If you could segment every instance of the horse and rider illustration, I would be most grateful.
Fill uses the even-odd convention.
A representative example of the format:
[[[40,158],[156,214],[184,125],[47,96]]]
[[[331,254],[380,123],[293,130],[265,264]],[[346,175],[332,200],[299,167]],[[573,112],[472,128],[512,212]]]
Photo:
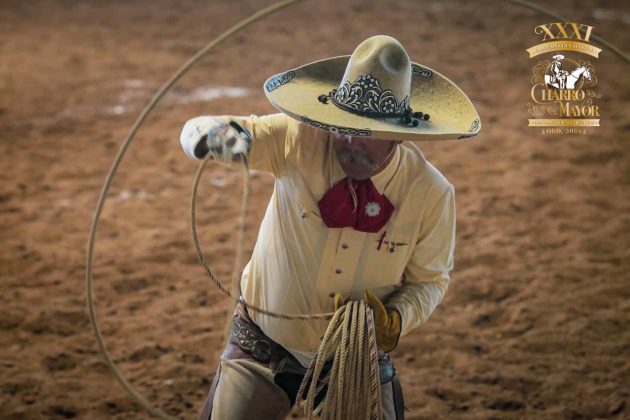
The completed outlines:
[[[553,61],[550,65],[550,74],[545,74],[544,79],[546,86],[558,89],[568,89],[573,90],[580,79],[582,77],[591,82],[591,74],[586,66],[580,66],[570,72],[562,69],[562,61],[565,57],[561,54],[558,54],[552,57]]]

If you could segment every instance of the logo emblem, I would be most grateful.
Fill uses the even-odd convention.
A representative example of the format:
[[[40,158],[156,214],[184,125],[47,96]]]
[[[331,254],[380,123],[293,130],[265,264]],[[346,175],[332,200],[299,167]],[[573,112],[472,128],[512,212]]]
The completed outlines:
[[[527,49],[530,58],[547,55],[544,60],[536,62],[533,67],[532,86],[530,93],[531,101],[527,105],[530,116],[529,126],[542,128],[543,134],[586,134],[586,127],[599,126],[600,118],[599,106],[595,102],[602,96],[595,89],[597,82],[596,71],[590,57],[597,58],[602,50],[588,43],[594,27],[577,23],[552,23],[535,27],[534,33],[542,36],[542,43]]]

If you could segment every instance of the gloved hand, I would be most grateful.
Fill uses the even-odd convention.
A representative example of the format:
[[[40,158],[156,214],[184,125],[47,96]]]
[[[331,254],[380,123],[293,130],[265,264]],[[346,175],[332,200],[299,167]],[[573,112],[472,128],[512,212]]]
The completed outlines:
[[[397,346],[401,332],[402,324],[401,317],[398,310],[386,308],[380,299],[370,290],[366,289],[364,293],[367,302],[373,311],[377,344],[384,352],[390,352]]]
[[[350,301],[350,297],[347,297],[344,301],[341,294],[337,293],[335,293],[334,300],[334,312],[335,312],[341,307],[346,304]]]
[[[239,160],[240,156],[247,156],[252,142],[251,134],[243,127],[234,121],[227,123],[213,117],[205,116],[191,119],[185,124],[180,137],[180,141],[184,150],[189,157],[201,159],[210,153],[214,159],[229,162]]]

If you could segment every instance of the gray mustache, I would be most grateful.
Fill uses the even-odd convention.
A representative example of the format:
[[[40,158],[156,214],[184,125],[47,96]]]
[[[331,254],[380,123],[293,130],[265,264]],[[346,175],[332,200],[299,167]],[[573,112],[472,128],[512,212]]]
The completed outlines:
[[[351,163],[357,165],[363,166],[371,170],[377,170],[378,165],[371,161],[367,155],[365,155],[344,149],[338,155],[339,162],[344,164]]]

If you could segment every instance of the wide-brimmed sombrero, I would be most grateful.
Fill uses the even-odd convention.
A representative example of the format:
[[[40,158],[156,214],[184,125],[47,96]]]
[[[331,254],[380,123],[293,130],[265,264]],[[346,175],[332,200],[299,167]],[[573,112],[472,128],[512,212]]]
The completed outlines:
[[[472,137],[479,133],[481,126],[479,116],[474,106],[464,92],[450,80],[441,74],[425,66],[412,62],[401,44],[394,38],[378,34],[362,42],[350,56],[339,56],[318,61],[272,76],[265,82],[264,89],[269,101],[282,112],[306,124],[325,130],[342,134],[386,140],[441,140]]]

